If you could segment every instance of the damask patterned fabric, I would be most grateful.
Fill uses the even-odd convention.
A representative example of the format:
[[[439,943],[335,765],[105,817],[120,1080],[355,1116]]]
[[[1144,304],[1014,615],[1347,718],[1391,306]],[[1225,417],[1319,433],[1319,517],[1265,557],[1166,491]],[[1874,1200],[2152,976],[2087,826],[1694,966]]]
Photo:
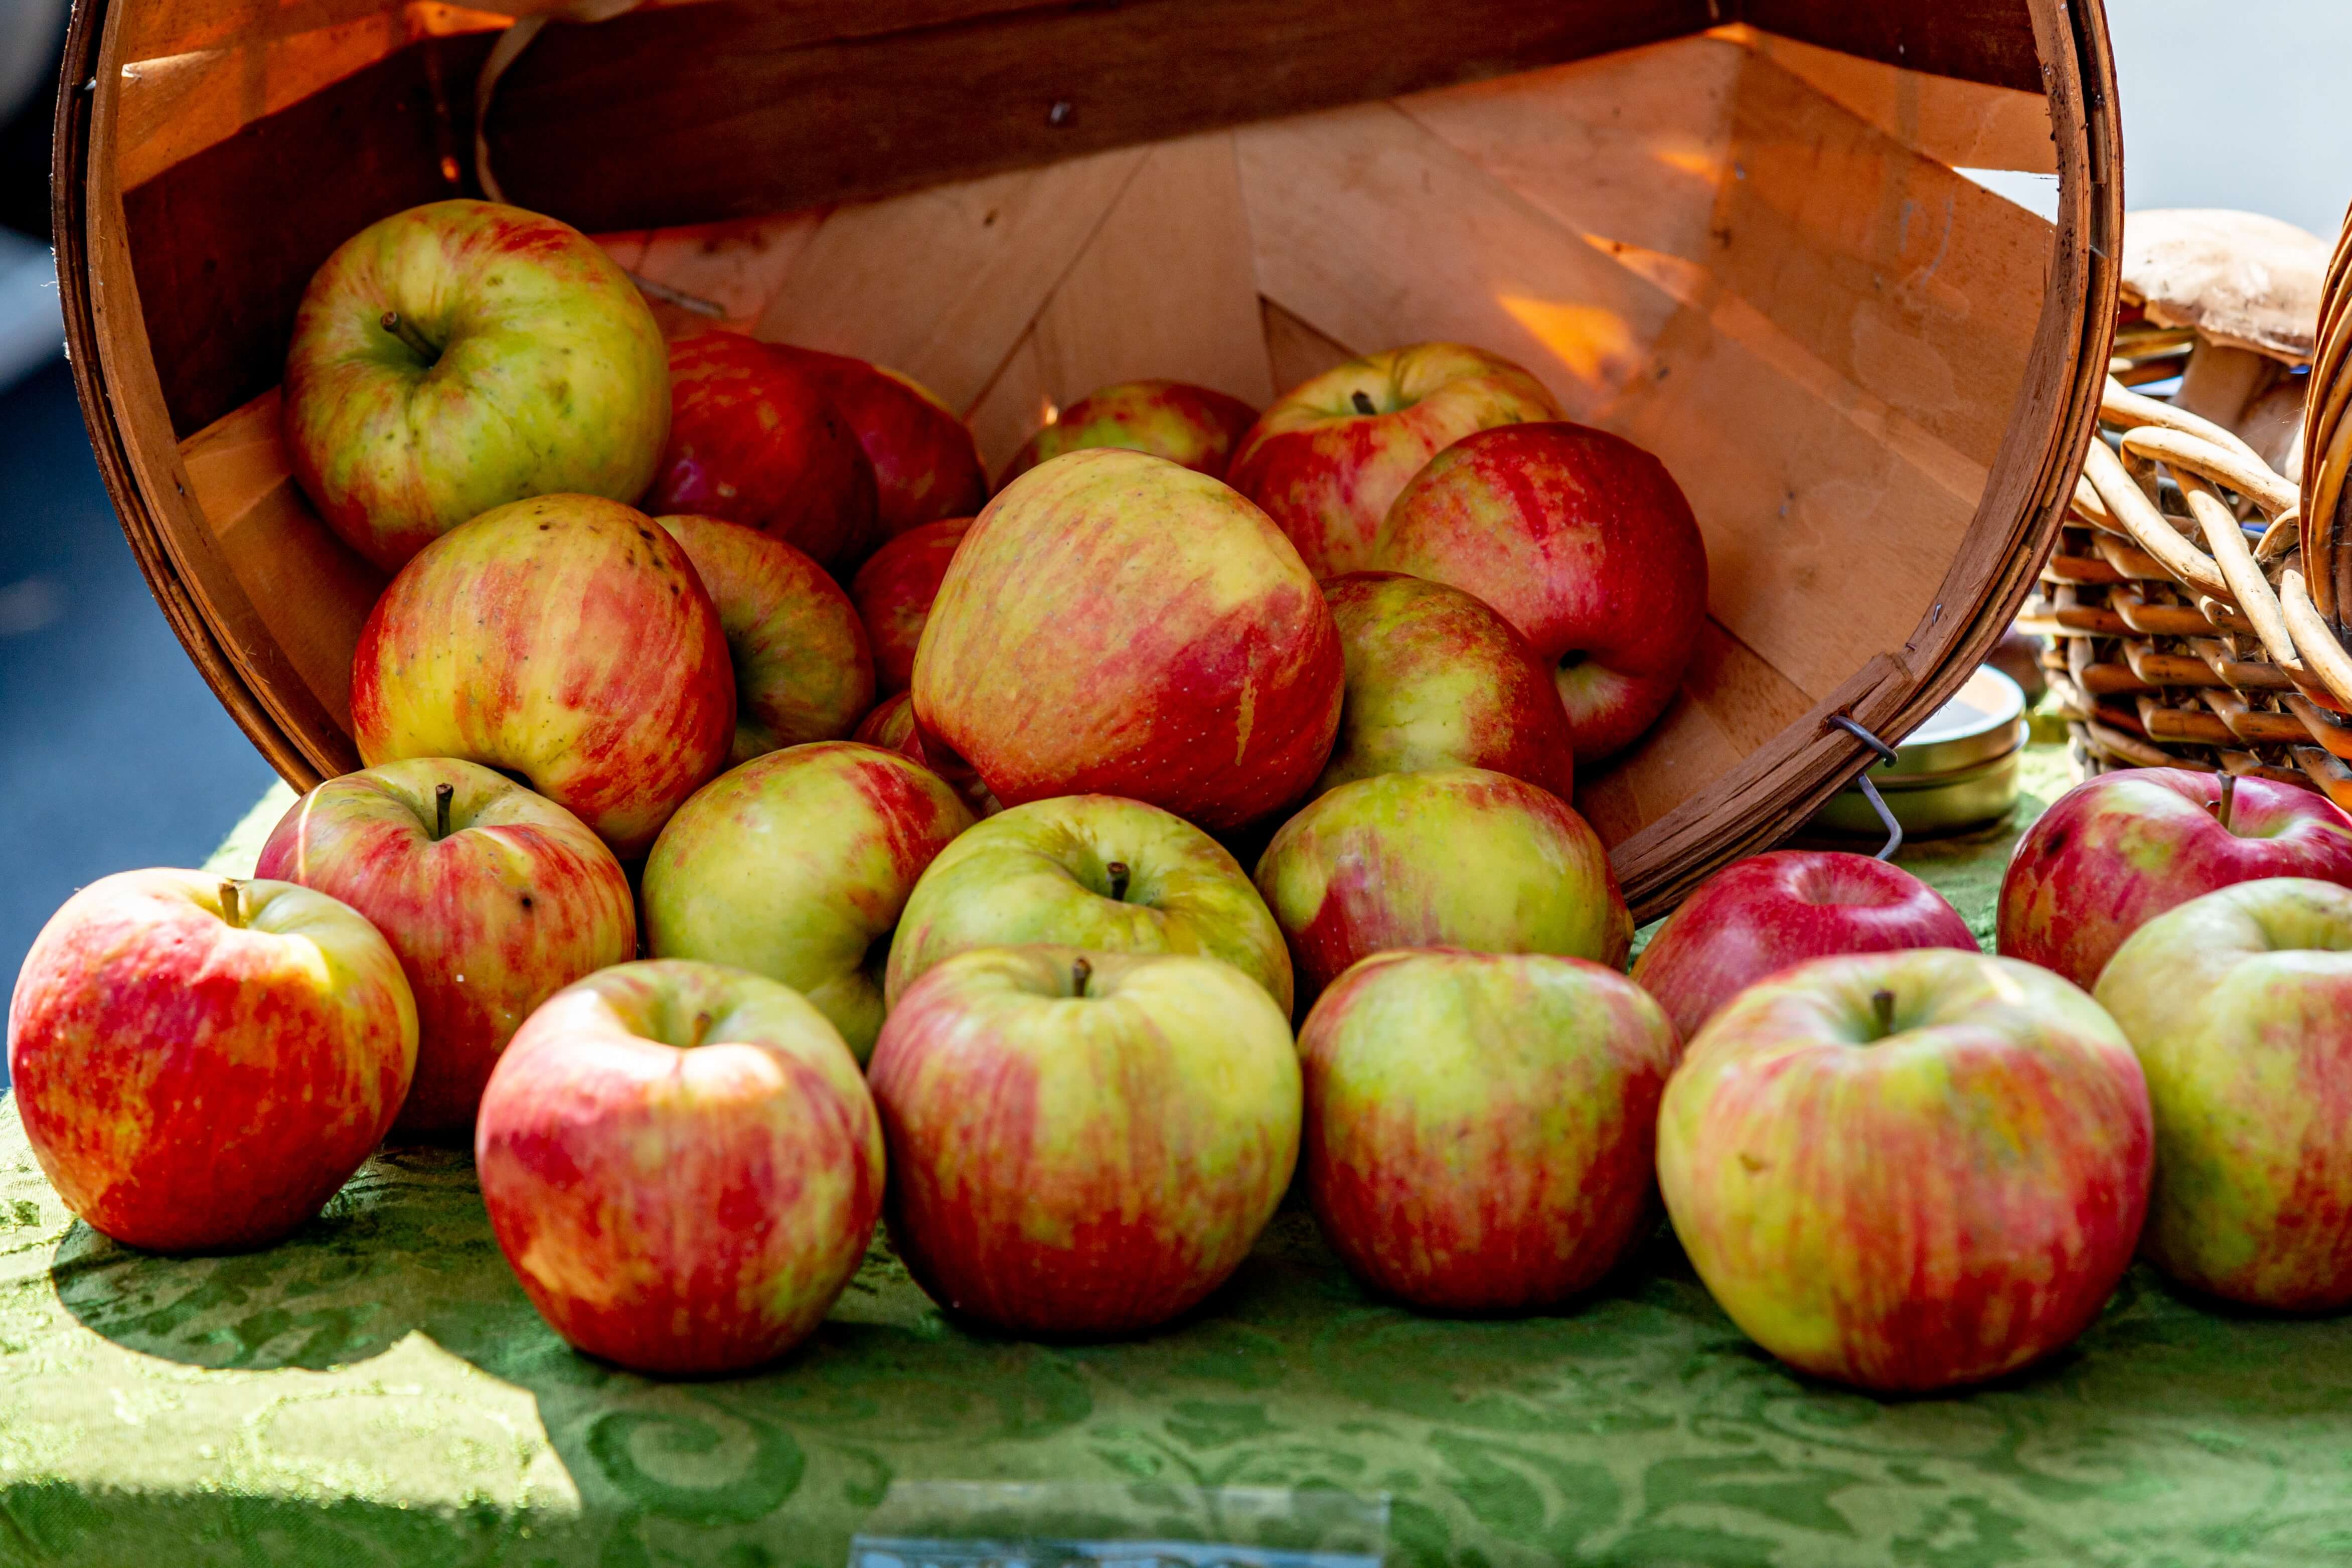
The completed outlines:
[[[349,1567],[489,1564],[836,1565],[893,1479],[1066,1480],[1153,1487],[1323,1488],[1389,1499],[1389,1562],[1400,1564],[1929,1565],[2315,1563],[2352,1560],[2352,1324],[2213,1310],[2136,1272],[2086,1339],[2041,1369],[1963,1397],[1882,1402],[1792,1376],[1748,1344],[1711,1303],[1664,1233],[1586,1302],[1560,1315],[1488,1322],[1430,1320],[1368,1298],[1333,1261],[1303,1210],[1286,1209],[1234,1284],[1183,1325],[1130,1343],[1040,1345],[971,1330],[941,1317],[880,1244],[816,1340],[760,1376],[697,1383],[651,1382],[575,1356],[530,1311],[494,1247],[467,1159],[427,1149],[384,1152],[296,1240],[255,1256],[178,1261],[131,1253],[68,1220],[33,1163],[12,1105],[0,1105],[0,1563]],[[1983,928],[2008,835],[1915,858]]]

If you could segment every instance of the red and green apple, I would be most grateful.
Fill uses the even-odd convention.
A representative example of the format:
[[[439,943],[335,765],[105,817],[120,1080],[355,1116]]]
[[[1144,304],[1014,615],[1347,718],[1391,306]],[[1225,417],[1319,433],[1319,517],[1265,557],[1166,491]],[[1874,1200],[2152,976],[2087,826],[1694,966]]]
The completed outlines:
[[[508,772],[580,817],[624,860],[643,854],[671,813],[723,765],[735,731],[735,684],[720,618],[685,550],[649,518],[629,507],[589,496],[557,495],[521,501],[487,512],[435,541],[395,576],[363,624],[355,653],[351,700],[356,746],[365,765],[430,756],[456,757]]]
[[[881,1208],[885,1158],[877,1115],[856,1063],[824,1016],[790,987],[737,970],[696,963],[652,961],[606,968],[549,999],[519,1031],[484,1095],[475,1143],[477,1170],[495,1238],[535,1308],[576,1348],[632,1370],[667,1376],[734,1373],[776,1358],[814,1331],[859,1267]]]
[[[1658,1125],[1658,1171],[1669,1216],[1693,1267],[1728,1317],[1762,1347],[1801,1371],[1884,1393],[1924,1393],[1992,1379],[2033,1363],[2074,1340],[2101,1310],[2130,1264],[2147,1207],[2153,1138],[2147,1086],[2125,1035],[2088,995],[2047,971],[2013,961],[1941,948],[1820,959],[1750,987],[1692,1039],[1664,1095]]]
[[[1393,950],[1360,961],[1324,991],[1297,1038],[1305,1082],[1304,1180],[1318,1222],[1336,1252],[1370,1286],[1424,1310],[1464,1314],[1554,1308],[1592,1288],[1656,1221],[1652,1201],[1657,1106],[1675,1056],[1675,1034],[1657,1004],[1623,976],[1575,958]]]
[[[668,516],[655,520],[682,546],[713,602],[730,656],[736,695],[736,724],[728,761],[731,766],[782,748],[847,736],[873,703],[874,663],[864,626],[847,595],[809,555],[793,546],[742,524],[694,516]]]
[[[634,894],[613,853],[573,814],[483,766],[450,758],[417,758],[332,778],[307,794],[281,819],[259,852],[257,875],[309,888],[341,900],[365,917],[390,943],[414,994],[418,1026],[415,1070],[395,1131],[431,1138],[470,1131],[483,1088],[514,1030],[549,995],[595,970],[634,958],[637,943]]]
[[[79,890],[49,919],[27,954],[12,995],[7,1038],[12,1090],[32,1152],[68,1208],[98,1231],[133,1247],[169,1253],[239,1250],[275,1243],[316,1215],[380,1142],[400,1110],[416,1062],[417,1020],[411,991],[391,946],[362,915],[327,895],[276,880],[231,880],[193,870],[158,869],[115,873]]]
[[[1149,454],[1097,447],[1066,455],[1025,474],[999,494],[965,536],[942,581],[914,662],[913,705],[926,734],[970,762],[996,797],[1009,805],[1063,795],[1108,793],[1158,805],[1212,829],[1234,828],[1279,811],[1305,795],[1324,766],[1338,725],[1345,673],[1339,638],[1320,590],[1291,545],[1255,507],[1217,480]]]
[[[1030,946],[968,951],[932,968],[898,1000],[877,1044],[868,1077],[887,1136],[890,1173],[887,1208],[894,1247],[919,1284],[950,1310],[1018,1332],[1114,1336],[1150,1330],[1192,1308],[1232,1275],[1274,1214],[1296,1166],[1300,1126],[1300,1071],[1286,1017],[1255,979],[1207,957],[1086,952],[1068,947]]]
[[[338,247],[313,276],[298,310],[284,374],[282,418],[296,479],[334,531],[380,568],[394,572],[427,542],[484,511],[534,495],[576,491],[634,503],[653,479],[670,426],[667,356],[661,331],[630,278],[593,242],[555,219],[499,204],[456,198],[415,207],[373,223]]]

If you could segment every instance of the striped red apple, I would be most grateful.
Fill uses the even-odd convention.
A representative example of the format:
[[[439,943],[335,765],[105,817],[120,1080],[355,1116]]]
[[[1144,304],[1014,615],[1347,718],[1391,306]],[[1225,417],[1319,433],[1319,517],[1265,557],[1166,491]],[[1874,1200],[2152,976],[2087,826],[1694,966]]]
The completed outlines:
[[[967,533],[942,581],[913,665],[913,705],[926,734],[971,762],[994,795],[1008,806],[1066,795],[1106,794],[1147,801],[1216,831],[1273,815],[1306,795],[1325,764],[1338,724],[1345,673],[1338,637],[1320,591],[1294,548],[1255,507],[1219,481],[1158,457],[1100,447],[1068,454],[1025,474],[999,494]]]
[[[323,894],[279,881],[227,879],[196,871],[161,869],[116,873],[77,892],[46,924],[27,955],[10,1002],[7,1056],[13,1092],[31,1151],[68,1208],[99,1231],[133,1247],[168,1252],[233,1250],[272,1244],[312,1218],[374,1149],[400,1110],[415,1063],[417,1032],[413,995],[390,945],[358,912]]]
[[[638,942],[633,894],[618,860],[575,816],[484,766],[445,757],[396,762],[326,781],[295,803],[260,850],[256,874],[312,889],[347,903],[374,925],[391,945],[415,995],[418,1022],[416,1069],[395,1131],[426,1138],[470,1131],[483,1088],[514,1030],[549,995],[595,970],[634,958]]]

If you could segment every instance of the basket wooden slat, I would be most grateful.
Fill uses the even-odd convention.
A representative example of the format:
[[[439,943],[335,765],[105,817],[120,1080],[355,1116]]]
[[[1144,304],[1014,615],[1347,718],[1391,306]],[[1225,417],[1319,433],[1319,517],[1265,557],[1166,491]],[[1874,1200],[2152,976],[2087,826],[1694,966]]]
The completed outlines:
[[[1713,615],[1682,699],[1650,739],[1579,789],[1638,909],[1656,910],[1721,860],[1786,834],[1865,760],[1832,713],[1895,736],[1934,710],[2007,626],[2068,501],[2107,356],[2120,206],[2104,23],[2096,6],[1969,0],[1963,26],[1927,7],[1504,5],[1486,45],[1431,37],[1420,58],[1397,54],[1434,13],[1397,3],[1301,5],[1255,21],[1215,0],[1111,7],[928,0],[830,8],[709,2],[593,26],[549,26],[498,85],[488,146],[509,195],[597,226],[675,329],[716,317],[768,337],[863,354],[912,374],[966,412],[993,465],[1052,407],[1110,380],[1172,374],[1257,401],[1356,352],[1434,336],[1486,343],[1529,364],[1571,413],[1656,450],[1688,490],[1710,544]],[[176,91],[275,49],[332,79],[285,104],[268,86],[234,132],[152,166],[155,101],[121,30],[191,37],[196,0],[168,26],[119,0],[77,13],[75,57],[98,82],[60,139],[60,186],[79,200],[66,271],[78,371],[128,532],[196,660],[273,763],[297,783],[348,766],[348,652],[380,578],[324,531],[287,475],[273,389],[294,297],[319,258],[362,222],[470,179],[473,73],[489,46],[478,14],[407,7],[396,47],[346,71],[289,20],[236,22]],[[1083,60],[1108,59],[1090,91],[1174,47],[1137,32],[1144,15],[1256,39],[1215,54],[1228,79],[1109,114],[1052,127],[1012,112]],[[2062,211],[2054,229],[1953,172],[1963,157],[2057,171]],[[809,123],[802,88],[822,80],[868,110],[805,160],[751,154]],[[884,95],[876,59],[917,75],[945,37],[964,44],[965,98],[989,88],[985,114],[920,86]],[[1331,44],[1295,82],[1265,28]],[[722,112],[761,81],[793,100]],[[327,193],[288,207],[289,181]],[[692,223],[611,232],[648,216]],[[677,81],[709,89],[689,112]]]

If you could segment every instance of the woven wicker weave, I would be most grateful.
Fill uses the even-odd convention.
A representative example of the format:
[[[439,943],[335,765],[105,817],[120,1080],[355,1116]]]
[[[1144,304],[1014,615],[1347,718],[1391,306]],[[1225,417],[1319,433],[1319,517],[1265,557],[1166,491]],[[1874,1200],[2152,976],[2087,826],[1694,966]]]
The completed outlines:
[[[2308,784],[2352,807],[2352,664],[2339,630],[2314,602],[2313,579],[2332,583],[2333,542],[2305,539],[2297,485],[2273,470],[2234,433],[2111,380],[2067,522],[2019,624],[2054,640],[2044,660],[2084,774],[2131,766],[2188,766]],[[2315,371],[2312,413],[2341,412]],[[2308,451],[2326,450],[2316,432],[2306,435]]]

